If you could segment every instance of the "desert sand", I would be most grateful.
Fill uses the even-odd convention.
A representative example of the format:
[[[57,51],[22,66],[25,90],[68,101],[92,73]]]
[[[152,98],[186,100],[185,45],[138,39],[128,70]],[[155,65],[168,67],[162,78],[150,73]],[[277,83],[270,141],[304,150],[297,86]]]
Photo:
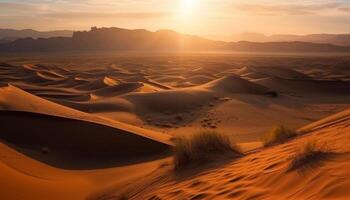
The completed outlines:
[[[350,198],[348,177],[349,159],[348,151],[350,115],[349,107],[350,103],[350,58],[346,56],[294,55],[270,55],[186,54],[72,54],[30,55],[17,56],[10,55],[0,56],[0,167],[1,199],[90,199],[94,200],[115,199],[321,199],[333,198],[344,199]],[[189,169],[180,173],[175,173],[172,168],[172,149],[174,145],[174,137],[192,134],[204,130],[213,130],[226,134],[243,149],[245,156],[238,159],[227,158],[203,167]],[[288,169],[291,159],[306,142],[311,140],[333,152],[310,169]],[[276,125],[281,125],[298,130],[298,136],[283,143],[263,148],[261,140],[264,133]]]
[[[269,148],[261,149],[248,154],[243,158],[207,169],[203,172],[190,176],[190,178],[181,176],[177,177],[172,175],[158,177],[159,182],[138,193],[137,190],[130,193],[130,199],[243,199],[348,199],[350,195],[348,188],[350,187],[349,174],[349,146],[348,148],[349,137],[350,109],[343,112],[306,126],[299,130],[304,134],[292,141]],[[294,154],[298,153],[304,143],[311,140],[317,141],[317,145],[326,145],[331,154],[315,163],[303,166],[293,170],[289,170],[288,166]]]

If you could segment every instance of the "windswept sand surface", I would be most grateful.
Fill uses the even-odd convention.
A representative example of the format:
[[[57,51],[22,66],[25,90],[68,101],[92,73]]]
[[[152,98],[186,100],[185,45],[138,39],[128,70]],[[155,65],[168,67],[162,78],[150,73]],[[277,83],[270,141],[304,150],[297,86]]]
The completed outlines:
[[[0,56],[0,183],[5,186],[1,188],[0,199],[118,199],[118,195],[126,193],[134,199],[146,199],[156,196],[162,199],[261,199],[270,198],[313,199],[337,197],[349,197],[346,188],[350,186],[346,180],[348,129],[349,111],[308,126],[304,126],[350,107],[350,57],[300,56],[244,56],[208,54],[156,55],[123,54],[119,55],[51,55]],[[229,135],[247,152],[261,146],[260,140],[265,132],[275,125],[282,125],[296,129],[302,127],[307,134],[285,144],[258,150],[239,160],[222,163],[212,168],[175,177],[168,171],[170,160],[169,156],[173,135],[189,135],[202,130],[214,130]],[[324,162],[324,166],[306,173],[306,178],[301,179],[298,172],[285,172],[289,159],[304,141],[311,138],[323,143],[327,142],[336,153],[331,159]]]
[[[8,56],[3,59],[7,64],[3,63],[1,67],[1,84],[8,84],[42,98],[76,110],[101,116],[136,126],[169,134],[186,134],[209,128],[230,134],[236,141],[247,143],[259,140],[262,134],[274,125],[283,124],[291,128],[296,128],[348,108],[350,92],[350,72],[348,68],[350,61],[348,57],[276,56],[237,56],[208,54],[204,55],[189,54],[181,55],[98,55],[33,55],[21,58]],[[270,91],[278,93],[278,98],[271,97]]]
[[[129,199],[349,199],[350,197],[350,170],[349,172],[350,162],[349,146],[350,138],[350,109],[343,112],[302,128],[303,135],[291,141],[275,146],[259,150],[251,153],[240,159],[210,168],[196,173],[192,171],[189,175],[175,175],[166,173],[161,176],[154,178],[155,183],[143,190],[130,190]],[[314,141],[319,146],[325,146],[330,155],[317,158],[293,170],[289,170],[289,165],[292,160],[294,155],[298,153],[303,146],[307,141]]]

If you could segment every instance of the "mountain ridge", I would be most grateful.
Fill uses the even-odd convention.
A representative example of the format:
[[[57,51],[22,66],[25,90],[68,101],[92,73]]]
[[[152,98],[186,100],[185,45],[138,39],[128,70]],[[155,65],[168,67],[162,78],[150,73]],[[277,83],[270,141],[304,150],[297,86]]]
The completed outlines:
[[[336,45],[345,46],[349,46],[350,44],[350,34],[331,34],[327,33],[311,34],[302,35],[290,34],[279,34],[267,35],[260,33],[248,32],[244,32],[246,33],[241,33],[232,35],[232,40],[235,41],[241,41],[262,42],[276,42],[297,41],[303,42],[324,43],[328,43]]]
[[[71,37],[74,31],[68,30],[63,30],[43,31],[39,31],[31,29],[23,29],[19,30],[13,29],[1,29],[0,27],[0,40],[4,39],[5,38],[15,38],[13,39],[25,38],[29,37],[34,38],[40,38],[59,37]]]
[[[251,52],[350,52],[350,46],[340,46],[332,44],[303,42],[298,41],[288,42],[266,42],[262,43],[245,41],[235,42],[227,42],[211,40],[191,35],[181,34],[171,30],[161,30],[153,32],[143,29],[137,29],[133,30],[118,28],[100,28],[92,27],[90,31],[78,31],[73,33],[71,37],[28,38],[23,38],[10,42],[0,44],[0,52],[24,52],[31,51],[35,52],[52,51],[228,51]]]

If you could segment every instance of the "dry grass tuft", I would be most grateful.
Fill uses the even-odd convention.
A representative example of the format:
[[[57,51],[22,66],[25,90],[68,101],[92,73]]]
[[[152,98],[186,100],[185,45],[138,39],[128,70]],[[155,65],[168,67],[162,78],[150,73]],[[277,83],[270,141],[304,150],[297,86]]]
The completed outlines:
[[[212,161],[212,159],[218,156],[229,154],[236,156],[242,156],[241,150],[226,136],[217,132],[213,131],[204,131],[193,135],[192,137],[179,137],[175,139],[174,156],[175,169],[181,169],[185,168],[190,165],[197,164],[204,164]]]
[[[317,166],[321,165],[322,161],[323,161],[329,157],[332,153],[323,145],[324,146],[317,146],[315,141],[309,141],[304,144],[304,145],[301,151],[293,156],[288,168],[289,171],[298,169],[299,170],[303,170],[313,168]]]
[[[270,146],[274,144],[280,143],[289,139],[297,135],[296,131],[292,130],[289,129],[283,126],[275,126],[268,132],[264,135],[263,140],[264,146]]]

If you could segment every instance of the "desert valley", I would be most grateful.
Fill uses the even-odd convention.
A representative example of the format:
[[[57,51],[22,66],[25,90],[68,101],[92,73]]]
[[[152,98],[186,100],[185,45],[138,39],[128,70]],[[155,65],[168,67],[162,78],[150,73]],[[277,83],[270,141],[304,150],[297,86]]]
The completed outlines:
[[[49,53],[22,54],[21,56],[9,54],[1,57],[0,115],[1,119],[1,199],[290,199],[349,198],[350,194],[345,188],[350,188],[348,168],[350,164],[348,151],[350,115],[348,108],[350,104],[350,57],[343,55],[328,56],[309,54],[267,54],[171,53],[166,54],[142,53],[73,53],[67,54]],[[177,137],[187,137],[204,131],[226,134],[239,148],[243,156],[220,155],[208,164],[191,164],[180,171],[174,166],[173,151]],[[292,170],[288,168],[294,157],[311,140],[319,146],[328,146],[325,156],[313,158]],[[264,135],[275,126],[282,126],[298,132],[295,138],[264,147]]]
[[[350,198],[350,0],[344,0],[171,0],[0,0],[0,200],[346,200]]]

